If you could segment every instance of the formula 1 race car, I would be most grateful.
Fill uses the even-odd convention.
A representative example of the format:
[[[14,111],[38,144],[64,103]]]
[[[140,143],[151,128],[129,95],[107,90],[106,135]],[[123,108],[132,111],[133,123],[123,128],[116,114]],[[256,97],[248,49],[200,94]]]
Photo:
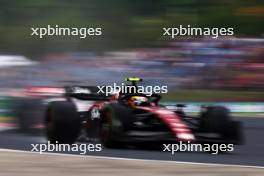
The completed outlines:
[[[57,87],[43,86],[39,87],[39,86],[30,87],[26,88],[16,94],[20,96],[13,96],[13,113],[15,117],[15,121],[20,132],[27,133],[33,133],[37,130],[42,128],[44,123],[45,116],[45,112],[48,106],[51,102],[62,101],[68,101],[69,98],[76,108],[78,112],[86,111],[96,102],[100,100],[107,100],[107,96],[103,94],[98,94],[96,86],[72,86],[66,85],[68,86]]]
[[[161,96],[157,94],[153,94],[149,97],[143,93],[136,92],[123,94],[121,93],[105,97],[99,100],[96,94],[87,94],[83,91],[68,93],[65,101],[58,101],[50,102],[47,108],[45,120],[48,140],[53,143],[75,143],[85,130],[85,135],[89,138],[98,138],[105,147],[115,147],[125,143],[160,142],[175,142],[180,141],[225,143],[240,144],[242,140],[242,127],[240,122],[232,120],[230,116],[227,108],[218,106],[202,107],[199,115],[195,117],[188,116],[183,112],[184,105],[176,105],[176,110],[171,110],[159,104]],[[86,111],[78,112],[73,99],[77,99],[87,101],[96,100],[93,105],[89,107]],[[128,79],[132,84],[126,86],[137,86],[137,82],[142,79]]]

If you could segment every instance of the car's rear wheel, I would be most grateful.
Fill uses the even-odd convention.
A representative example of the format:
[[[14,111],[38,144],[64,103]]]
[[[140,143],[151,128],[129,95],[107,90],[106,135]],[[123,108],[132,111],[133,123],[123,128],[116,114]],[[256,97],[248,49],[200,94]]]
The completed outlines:
[[[48,140],[52,143],[59,143],[70,144],[74,143],[78,136],[80,132],[81,126],[81,121],[75,106],[73,103],[64,101],[60,101],[56,102],[51,102],[48,106],[46,113],[46,122],[47,136]]]

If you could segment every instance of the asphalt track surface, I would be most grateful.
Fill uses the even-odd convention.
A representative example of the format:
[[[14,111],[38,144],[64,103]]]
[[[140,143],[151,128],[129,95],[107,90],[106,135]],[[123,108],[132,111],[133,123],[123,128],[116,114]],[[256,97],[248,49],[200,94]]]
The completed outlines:
[[[86,155],[91,155],[113,157],[126,158],[139,159],[156,160],[177,161],[207,163],[227,164],[234,165],[264,166],[264,118],[239,118],[243,123],[244,127],[245,139],[245,145],[235,146],[234,152],[214,155],[209,153],[199,152],[178,152],[173,155],[168,152],[162,152],[161,150],[157,150],[129,149],[104,149],[100,152],[90,152]],[[14,129],[3,129],[2,127],[0,134],[0,148],[7,149],[11,149],[29,151],[33,148],[30,144],[43,143],[47,142],[43,134],[44,133],[40,131],[30,135],[23,134],[19,133]],[[74,154],[78,155],[78,153],[70,153]]]

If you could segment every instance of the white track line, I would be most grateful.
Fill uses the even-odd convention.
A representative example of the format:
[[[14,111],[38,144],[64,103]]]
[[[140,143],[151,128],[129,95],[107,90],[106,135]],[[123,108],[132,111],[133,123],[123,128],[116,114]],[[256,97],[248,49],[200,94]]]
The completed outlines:
[[[217,166],[222,167],[220,166],[231,167],[238,167],[249,168],[264,169],[264,166],[255,166],[243,165],[225,164],[209,163],[193,162],[175,161],[158,160],[144,159],[123,158],[119,157],[114,157],[100,156],[82,155],[71,154],[59,153],[54,153],[44,152],[41,154],[37,153],[39,152],[26,151],[20,150],[6,149],[0,148],[0,152],[3,151],[3,152],[22,153],[26,153],[44,155],[58,156],[77,157],[85,157],[99,159],[115,160],[134,161],[153,162],[158,162],[174,164],[181,164],[198,165]]]

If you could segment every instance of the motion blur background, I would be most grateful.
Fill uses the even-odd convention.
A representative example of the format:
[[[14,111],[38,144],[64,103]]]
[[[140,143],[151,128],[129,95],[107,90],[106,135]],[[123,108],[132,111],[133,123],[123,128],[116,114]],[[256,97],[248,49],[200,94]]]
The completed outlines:
[[[61,86],[67,83],[94,85],[122,81],[125,76],[138,76],[146,80],[148,84],[161,84],[169,86],[169,92],[164,98],[168,101],[209,102],[257,102],[261,104],[260,111],[264,110],[262,103],[264,99],[264,49],[263,28],[264,4],[262,0],[223,0],[219,1],[201,0],[136,0],[132,1],[126,0],[77,0],[73,1],[67,0],[14,0],[10,1],[1,1],[0,10],[0,84],[1,94],[0,109],[4,115],[12,97],[23,96],[19,91],[32,86]],[[171,40],[162,36],[164,27],[175,27],[189,24],[193,27],[233,27],[235,36],[215,39],[202,37],[181,37]],[[75,36],[46,36],[41,39],[31,35],[31,27],[45,27],[49,25],[58,25],[62,27],[102,27],[103,36],[89,36],[85,40]]]

